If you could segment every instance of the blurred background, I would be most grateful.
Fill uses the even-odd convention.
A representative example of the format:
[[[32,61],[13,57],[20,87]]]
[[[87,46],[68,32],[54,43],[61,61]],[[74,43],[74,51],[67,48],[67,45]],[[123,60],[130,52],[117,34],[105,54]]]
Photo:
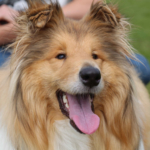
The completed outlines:
[[[120,12],[127,18],[132,25],[131,32],[129,36],[131,45],[141,54],[145,56],[149,62],[150,64],[150,0],[110,0],[106,1],[118,5],[119,9]],[[148,84],[147,87],[150,94],[150,84]]]

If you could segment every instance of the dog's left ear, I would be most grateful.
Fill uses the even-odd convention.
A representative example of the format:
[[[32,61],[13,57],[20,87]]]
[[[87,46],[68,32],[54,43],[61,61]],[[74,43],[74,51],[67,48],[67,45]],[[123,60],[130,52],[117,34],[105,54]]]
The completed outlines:
[[[60,21],[64,19],[64,16],[61,7],[57,1],[55,2],[51,2],[51,4],[46,4],[44,1],[40,0],[29,0],[29,5],[28,3],[29,8],[25,12],[20,15],[21,17],[19,18],[24,18],[24,21],[27,22],[28,26],[30,31],[34,32],[36,31],[44,28],[47,27],[48,23],[51,26],[50,24],[59,24]],[[26,16],[25,18],[22,16]],[[22,24],[21,22],[21,26],[23,26]]]
[[[45,27],[45,26],[50,20],[52,16],[53,10],[52,6],[51,5],[47,5],[45,6],[40,8],[34,9],[36,10],[32,9],[34,10],[30,9],[32,10],[29,9],[29,13],[28,11],[27,15],[29,19],[32,23],[35,28],[41,28]]]
[[[112,26],[113,27],[117,26],[120,21],[121,17],[121,15],[117,12],[117,8],[110,6],[107,5],[100,1],[95,4],[92,4],[90,11],[87,17],[86,18],[87,22],[88,21],[94,20],[99,21],[103,23],[106,23]]]

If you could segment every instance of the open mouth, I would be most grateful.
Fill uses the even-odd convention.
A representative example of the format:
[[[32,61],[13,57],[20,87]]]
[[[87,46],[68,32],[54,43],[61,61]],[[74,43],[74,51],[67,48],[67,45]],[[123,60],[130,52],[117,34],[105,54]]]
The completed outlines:
[[[92,94],[86,94],[80,95],[82,94],[76,95],[71,95],[62,91],[57,91],[56,95],[57,95],[58,100],[62,113],[70,119],[70,123],[78,132],[86,134],[91,134],[95,132],[99,126],[100,120],[100,118],[95,114],[94,113],[94,108],[93,103],[94,95]]]

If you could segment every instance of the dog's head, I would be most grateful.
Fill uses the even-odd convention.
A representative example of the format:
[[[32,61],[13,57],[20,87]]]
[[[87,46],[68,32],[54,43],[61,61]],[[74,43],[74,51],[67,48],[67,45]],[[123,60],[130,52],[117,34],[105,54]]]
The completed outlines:
[[[125,66],[127,64],[125,56],[131,54],[128,52],[129,46],[125,39],[126,23],[117,12],[115,8],[99,2],[91,6],[90,12],[80,21],[71,20],[64,17],[61,7],[56,3],[49,5],[40,2],[35,3],[31,3],[28,10],[24,13],[21,14],[17,21],[18,23],[18,36],[15,43],[13,44],[14,52],[12,59],[13,70],[11,83],[15,83],[12,92],[15,104],[15,110],[20,124],[22,124],[21,130],[25,129],[24,133],[29,131],[31,135],[35,135],[33,128],[39,127],[39,132],[48,134],[48,129],[47,124],[51,124],[56,120],[69,118],[72,126],[77,130],[86,134],[90,134],[96,131],[99,126],[100,120],[100,115],[106,119],[109,115],[111,119],[111,107],[105,115],[105,106],[110,105],[115,105],[114,95],[119,98],[124,99],[129,87],[128,82],[128,72]],[[117,105],[112,108],[119,106],[118,102],[116,102]],[[120,95],[116,92],[119,90]]]

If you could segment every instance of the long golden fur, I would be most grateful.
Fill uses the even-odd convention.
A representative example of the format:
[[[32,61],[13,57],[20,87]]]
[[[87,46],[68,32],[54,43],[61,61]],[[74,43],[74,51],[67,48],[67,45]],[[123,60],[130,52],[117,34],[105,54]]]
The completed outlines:
[[[17,20],[17,37],[15,41],[12,45],[13,53],[9,61],[0,69],[0,105],[1,123],[7,128],[7,132],[12,144],[16,150],[54,150],[54,138],[55,134],[54,121],[68,119],[61,111],[56,95],[56,91],[60,89],[71,94],[78,94],[78,89],[70,91],[70,83],[75,82],[80,69],[84,66],[98,66],[101,72],[103,83],[103,89],[95,95],[94,102],[94,107],[95,113],[100,117],[100,124],[98,130],[94,133],[90,135],[90,150],[137,150],[140,144],[140,140],[144,142],[145,150],[150,150],[150,107],[149,96],[144,86],[138,78],[133,68],[126,59],[126,56],[132,57],[132,52],[131,47],[128,43],[126,36],[128,29],[128,24],[124,18],[118,13],[116,7],[107,5],[101,2],[92,5],[89,13],[81,21],[76,21],[65,18],[58,3],[53,3],[49,5],[39,0],[35,2],[30,2],[29,9],[21,13]],[[55,57],[62,53],[67,55],[66,60],[60,60]],[[96,55],[98,58],[93,57]]]

